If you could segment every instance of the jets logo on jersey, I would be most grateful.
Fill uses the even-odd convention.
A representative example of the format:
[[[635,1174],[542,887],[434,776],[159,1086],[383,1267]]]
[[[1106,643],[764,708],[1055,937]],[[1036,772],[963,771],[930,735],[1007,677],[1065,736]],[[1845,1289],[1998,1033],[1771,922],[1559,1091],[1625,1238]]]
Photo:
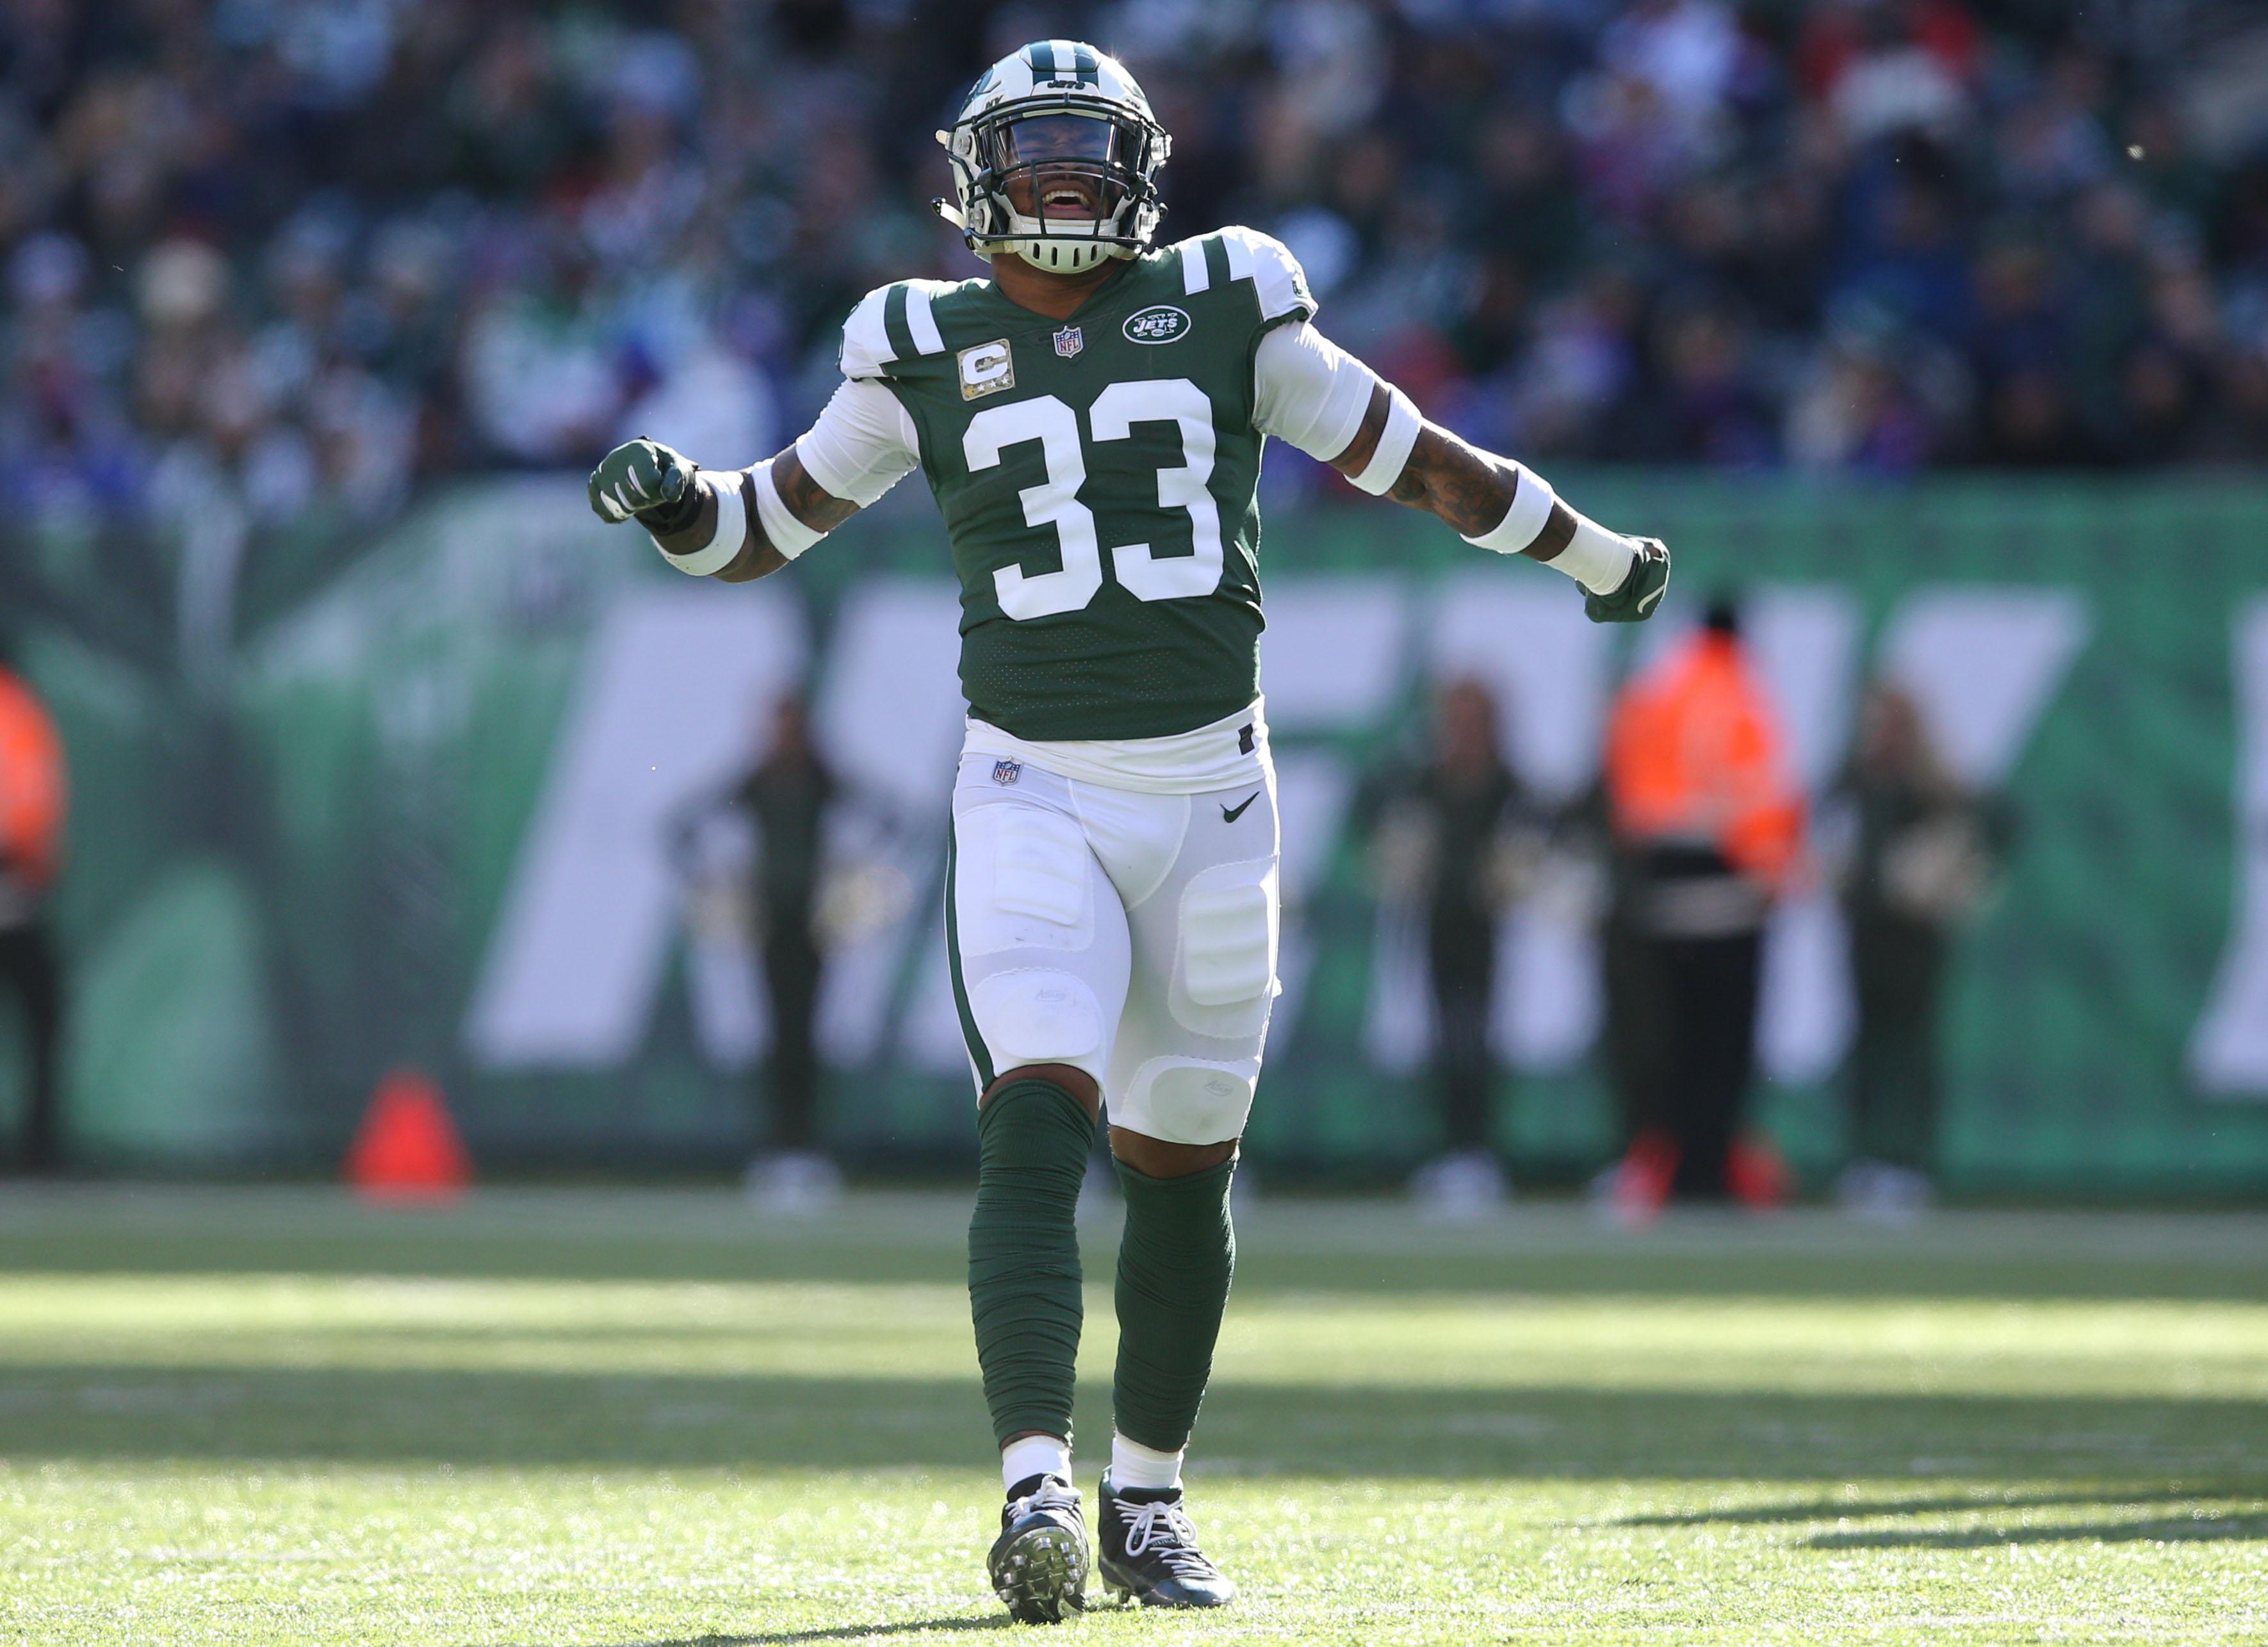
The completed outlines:
[[[1082,328],[1067,325],[1054,335],[1054,347],[1057,355],[1066,359],[1073,357],[1081,352],[1084,347]]]
[[[1121,329],[1129,341],[1142,344],[1161,344],[1174,342],[1186,335],[1193,325],[1189,314],[1179,307],[1160,304],[1144,309],[1128,317]]]
[[[1006,340],[997,340],[960,350],[957,356],[961,396],[967,401],[990,394],[1012,389],[1015,384],[1012,358]]]

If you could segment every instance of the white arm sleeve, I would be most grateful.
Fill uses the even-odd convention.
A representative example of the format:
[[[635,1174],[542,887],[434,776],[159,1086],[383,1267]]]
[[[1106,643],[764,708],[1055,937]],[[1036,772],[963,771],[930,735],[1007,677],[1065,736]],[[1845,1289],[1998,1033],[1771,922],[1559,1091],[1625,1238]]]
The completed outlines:
[[[1276,327],[1263,335],[1255,356],[1255,425],[1261,432],[1279,437],[1324,462],[1337,457],[1353,441],[1381,379],[1366,365],[1343,351],[1304,320]]]
[[[811,429],[796,442],[796,452],[806,471],[828,494],[865,508],[875,503],[919,463],[918,439],[914,425],[895,394],[879,380],[858,379],[842,382]]]

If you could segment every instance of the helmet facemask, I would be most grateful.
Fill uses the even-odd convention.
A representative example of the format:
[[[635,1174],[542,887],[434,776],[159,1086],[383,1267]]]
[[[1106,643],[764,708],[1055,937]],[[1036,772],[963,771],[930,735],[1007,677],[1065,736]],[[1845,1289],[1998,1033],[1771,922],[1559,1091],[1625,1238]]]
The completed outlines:
[[[1153,178],[1170,148],[1166,133],[1141,109],[1092,92],[1054,91],[998,104],[938,135],[951,156],[961,208],[958,217],[971,250],[989,259],[1007,251],[1045,272],[1076,275],[1108,259],[1136,256],[1149,244],[1162,210]]]

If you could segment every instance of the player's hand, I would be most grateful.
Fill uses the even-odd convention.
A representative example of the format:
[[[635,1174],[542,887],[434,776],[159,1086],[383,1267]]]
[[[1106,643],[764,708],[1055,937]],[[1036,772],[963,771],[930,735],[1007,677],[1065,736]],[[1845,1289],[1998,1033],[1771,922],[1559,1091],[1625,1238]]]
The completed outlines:
[[[614,448],[589,476],[587,490],[592,509],[602,519],[613,525],[635,517],[651,528],[664,529],[681,512],[681,507],[692,492],[696,465],[670,447],[642,437]]]
[[[1585,607],[1587,616],[1594,622],[1634,622],[1645,621],[1658,608],[1670,578],[1671,564],[1669,553],[1660,539],[1632,539],[1636,559],[1624,581],[1608,595],[1586,592]]]

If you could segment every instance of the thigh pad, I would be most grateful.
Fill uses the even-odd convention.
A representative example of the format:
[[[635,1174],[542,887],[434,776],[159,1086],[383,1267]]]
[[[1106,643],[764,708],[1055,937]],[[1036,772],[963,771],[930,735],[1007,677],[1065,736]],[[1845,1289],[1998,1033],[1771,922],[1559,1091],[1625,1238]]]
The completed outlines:
[[[1242,1040],[1263,1031],[1275,995],[1279,919],[1277,864],[1273,857],[1212,865],[1192,877],[1181,893],[1174,968],[1168,989],[1168,1009],[1181,1027],[1208,1037]]]
[[[973,809],[956,822],[961,838],[958,915],[961,950],[965,957],[979,957],[1013,949],[1085,950],[1094,940],[1092,856],[1078,824],[1070,817],[1042,805],[995,805]]]

